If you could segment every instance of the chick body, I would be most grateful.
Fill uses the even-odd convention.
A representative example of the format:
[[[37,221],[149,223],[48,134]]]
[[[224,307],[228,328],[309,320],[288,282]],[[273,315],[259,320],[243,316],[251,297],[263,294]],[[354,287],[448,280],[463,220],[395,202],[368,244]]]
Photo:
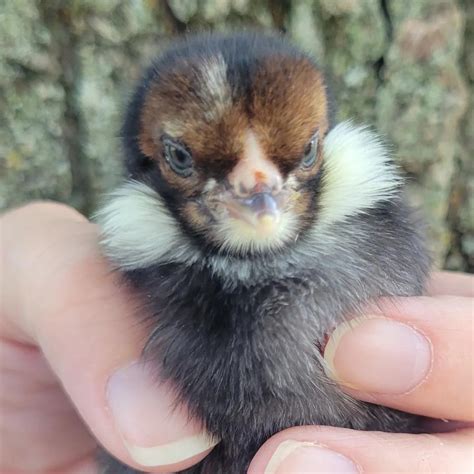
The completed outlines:
[[[416,416],[354,400],[343,393],[326,373],[321,353],[326,336],[349,315],[359,315],[366,303],[378,297],[422,294],[429,264],[420,225],[404,197],[402,182],[381,141],[370,130],[345,123],[332,127],[323,74],[311,60],[279,38],[254,35],[195,37],[169,51],[148,71],[130,106],[123,132],[129,177],[99,213],[104,251],[130,285],[145,297],[144,313],[151,334],[143,354],[156,367],[161,379],[172,381],[178,397],[220,442],[210,454],[187,473],[242,474],[260,445],[273,434],[290,426],[316,424],[371,430],[408,432],[416,429]],[[263,205],[265,225],[271,215],[277,219],[274,230],[263,237],[245,220],[247,215],[259,216]],[[104,473],[136,472],[111,459],[104,463]],[[256,172],[248,173],[260,158],[264,161]],[[168,136],[174,148],[166,150]]]

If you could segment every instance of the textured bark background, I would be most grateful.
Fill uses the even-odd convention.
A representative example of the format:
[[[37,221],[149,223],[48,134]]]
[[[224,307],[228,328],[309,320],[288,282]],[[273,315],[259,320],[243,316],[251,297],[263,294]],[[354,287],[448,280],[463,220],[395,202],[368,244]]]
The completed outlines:
[[[437,265],[454,269],[474,269],[473,187],[474,123],[473,101],[474,55],[468,47],[474,45],[474,2],[467,0],[163,0],[0,0],[0,210],[36,198],[47,198],[68,202],[88,215],[93,211],[102,193],[115,185],[121,175],[120,146],[117,136],[121,114],[129,93],[143,66],[177,34],[204,29],[226,30],[254,26],[282,30],[313,55],[330,71],[338,104],[338,120],[352,117],[354,121],[372,123],[393,145],[397,160],[407,173],[413,200],[424,209]]]

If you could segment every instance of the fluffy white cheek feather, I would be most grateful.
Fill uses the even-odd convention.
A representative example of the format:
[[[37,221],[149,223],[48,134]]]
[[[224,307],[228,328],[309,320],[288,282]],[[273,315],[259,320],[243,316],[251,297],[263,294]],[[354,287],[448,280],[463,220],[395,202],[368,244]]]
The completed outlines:
[[[102,231],[101,243],[107,256],[121,268],[130,269],[143,268],[159,261],[170,252],[184,245],[183,236],[176,222],[168,212],[159,195],[145,184],[135,181],[128,181],[111,194],[108,201],[96,215],[94,219],[99,225]]]
[[[132,269],[145,268],[158,262],[177,261],[190,263],[200,258],[199,251],[193,249],[174,218],[170,215],[159,194],[143,183],[131,180],[120,187],[110,195],[108,201],[94,217],[101,229],[101,244],[105,254],[114,264],[123,269]],[[295,234],[296,218],[287,213],[283,215],[276,231],[270,235],[262,236],[238,221],[225,217],[216,226],[214,230],[224,248],[235,251],[254,251],[266,248],[277,248]]]
[[[333,223],[376,206],[379,202],[393,198],[398,192],[402,180],[398,173],[397,168],[391,161],[387,148],[377,135],[364,126],[355,126],[350,122],[343,122],[330,131],[325,141],[325,164],[320,201],[320,214],[317,219],[316,227]]]
[[[346,121],[335,127],[328,135],[325,142],[325,164],[320,201],[320,213],[316,218],[312,231],[313,244],[320,243],[325,235],[325,245],[331,244],[326,230],[330,231],[331,224],[374,207],[380,202],[390,199],[397,195],[401,182],[397,169],[391,162],[386,148],[377,136],[365,127],[357,127]],[[159,194],[143,183],[130,180],[113,192],[105,206],[94,217],[102,229],[102,245],[107,256],[119,267],[127,269],[144,268],[158,262],[170,261],[193,262],[202,257],[197,250],[193,250],[174,218],[170,215]],[[254,251],[277,248],[297,235],[298,217],[288,212],[283,214],[282,220],[275,232],[267,236],[257,235],[242,224],[231,219],[221,219],[215,230],[224,248],[236,251]],[[217,184],[210,180],[206,186],[211,189]]]

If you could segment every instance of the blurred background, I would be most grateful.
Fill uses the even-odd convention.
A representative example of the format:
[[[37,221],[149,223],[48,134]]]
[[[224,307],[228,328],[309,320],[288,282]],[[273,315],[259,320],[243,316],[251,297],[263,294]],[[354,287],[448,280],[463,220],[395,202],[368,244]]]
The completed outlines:
[[[397,161],[408,175],[412,200],[424,210],[436,263],[444,268],[474,271],[474,123],[473,100],[474,62],[474,2],[470,0],[76,0],[0,0],[0,210],[40,197],[70,203],[88,216],[93,212],[102,194],[117,184],[121,175],[121,155],[118,131],[123,110],[134,83],[143,67],[177,35],[199,30],[233,30],[251,27],[280,30],[313,55],[330,73],[338,106],[337,119],[353,118],[355,122],[366,122],[377,128],[393,146]]]

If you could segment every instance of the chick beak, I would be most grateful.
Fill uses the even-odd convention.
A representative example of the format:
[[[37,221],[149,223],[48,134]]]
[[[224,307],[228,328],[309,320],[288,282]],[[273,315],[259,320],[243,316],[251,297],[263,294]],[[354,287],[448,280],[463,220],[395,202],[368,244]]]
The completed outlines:
[[[270,192],[257,192],[246,198],[239,198],[235,199],[233,205],[228,206],[231,216],[241,220],[253,227],[259,234],[264,235],[270,234],[275,230],[279,223],[281,213],[279,200]]]
[[[241,185],[233,190],[228,196],[225,202],[230,218],[237,219],[250,228],[257,234],[263,237],[269,236],[277,230],[281,220],[281,214],[286,202],[286,193],[283,192],[280,184],[276,185],[259,181],[249,190]]]

